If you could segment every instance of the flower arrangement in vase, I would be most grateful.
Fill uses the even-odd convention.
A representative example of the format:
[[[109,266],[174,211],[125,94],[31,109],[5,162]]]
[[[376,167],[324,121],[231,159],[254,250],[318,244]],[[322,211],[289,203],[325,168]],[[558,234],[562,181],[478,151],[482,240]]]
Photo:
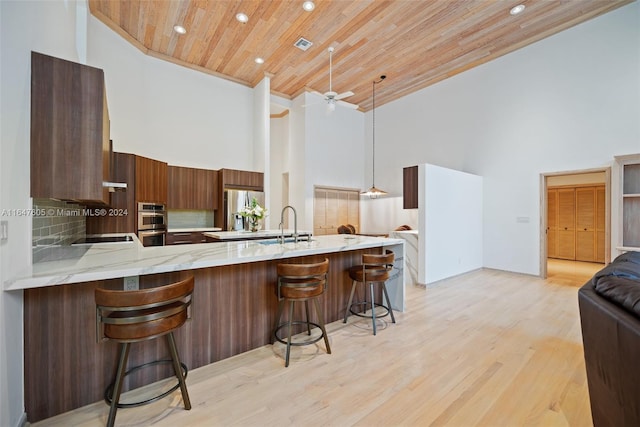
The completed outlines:
[[[249,226],[250,231],[257,232],[260,228],[259,224],[259,220],[264,219],[267,215],[267,210],[259,205],[257,199],[253,198],[250,205],[244,207],[239,213],[243,217],[247,218]]]

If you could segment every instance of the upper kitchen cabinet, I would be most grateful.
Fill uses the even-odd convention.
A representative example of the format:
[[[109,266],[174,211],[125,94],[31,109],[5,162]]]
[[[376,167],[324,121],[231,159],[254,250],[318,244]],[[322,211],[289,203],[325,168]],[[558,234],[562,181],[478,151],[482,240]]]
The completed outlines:
[[[418,166],[412,166],[403,168],[403,209],[416,209],[419,207],[418,198]]]
[[[174,209],[203,210],[214,210],[218,208],[218,171],[175,166],[168,166],[168,194],[167,209]]]
[[[221,225],[225,224],[225,214],[223,210],[224,203],[223,198],[225,189],[237,189],[264,192],[264,174],[260,172],[246,171],[230,169],[220,169],[218,172],[218,197],[217,195],[219,209],[216,209],[214,218],[215,224]]]
[[[139,156],[135,156],[135,161],[136,168],[135,177],[135,198],[137,202],[150,202],[154,203],[167,204],[168,168],[167,163]]]
[[[224,188],[229,188],[259,191],[264,191],[264,174],[260,172],[247,171],[228,169],[220,169],[219,172],[220,187],[224,190]]]
[[[53,198],[65,200],[73,200],[85,205],[105,205],[109,203],[109,189],[102,184],[110,180],[111,148],[109,134],[109,121],[103,71],[100,69],[33,52],[31,65],[31,197],[36,198]]]
[[[127,153],[114,152],[113,157],[113,179],[118,181],[127,183],[127,192],[112,192],[110,207],[116,209],[117,215],[100,216],[94,217],[90,216],[86,217],[86,230],[88,234],[115,233],[137,233],[137,202],[167,204],[167,163]]]

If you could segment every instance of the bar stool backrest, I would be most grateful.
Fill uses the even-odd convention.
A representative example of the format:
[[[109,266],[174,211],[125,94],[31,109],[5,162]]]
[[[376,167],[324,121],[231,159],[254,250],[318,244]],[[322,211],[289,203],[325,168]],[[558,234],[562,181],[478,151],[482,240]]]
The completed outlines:
[[[384,254],[362,254],[362,273],[365,278],[365,281],[386,281],[389,276],[389,271],[392,269],[395,257],[394,251],[386,250]]]
[[[310,264],[277,264],[278,284],[278,298],[301,298],[317,296],[323,292],[326,288],[328,267],[330,261],[326,258],[323,262]]]
[[[96,315],[96,336],[98,341],[105,338],[121,342],[132,342],[150,339],[166,334],[182,326],[188,318],[188,307],[190,307],[195,278],[191,277],[173,284],[153,288],[130,291],[95,289]]]

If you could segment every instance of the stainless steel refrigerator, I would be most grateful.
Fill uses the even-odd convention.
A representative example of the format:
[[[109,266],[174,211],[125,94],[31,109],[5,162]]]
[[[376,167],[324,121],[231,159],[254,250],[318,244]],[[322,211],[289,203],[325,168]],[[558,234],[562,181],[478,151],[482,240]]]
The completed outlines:
[[[224,219],[223,230],[227,231],[242,230],[247,230],[248,228],[247,220],[238,213],[245,206],[249,206],[254,197],[260,205],[264,207],[264,192],[229,189],[225,189],[223,201],[224,205]]]

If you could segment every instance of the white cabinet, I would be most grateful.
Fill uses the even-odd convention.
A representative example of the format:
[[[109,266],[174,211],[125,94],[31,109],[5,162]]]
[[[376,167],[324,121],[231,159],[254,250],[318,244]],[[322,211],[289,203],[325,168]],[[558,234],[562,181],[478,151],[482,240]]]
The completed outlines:
[[[640,251],[640,154],[635,155],[619,156],[616,157],[616,165],[619,172],[619,187],[620,191],[619,210],[619,246],[617,249],[624,251]]]

